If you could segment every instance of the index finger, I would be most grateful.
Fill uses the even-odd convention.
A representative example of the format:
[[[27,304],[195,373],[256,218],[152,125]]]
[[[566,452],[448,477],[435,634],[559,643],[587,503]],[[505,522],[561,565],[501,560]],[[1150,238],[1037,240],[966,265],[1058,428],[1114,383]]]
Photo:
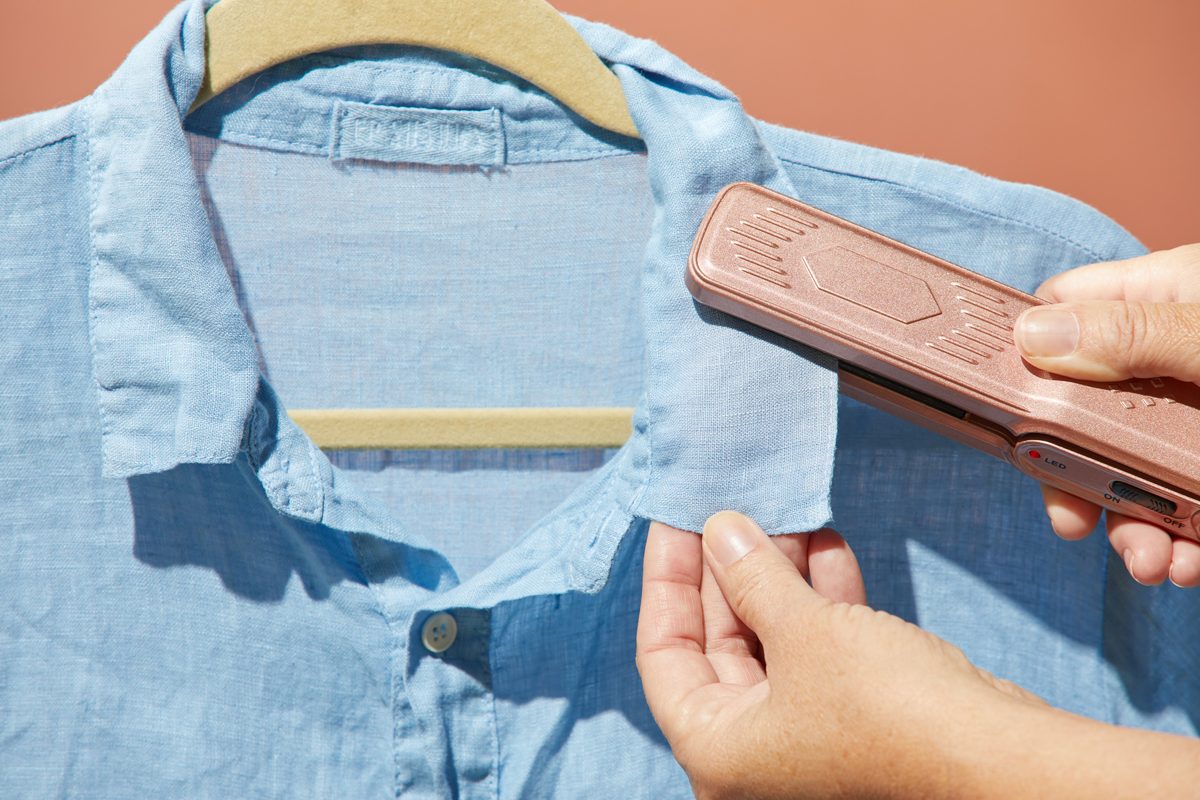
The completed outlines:
[[[1194,288],[1200,268],[1200,248],[1194,245],[1123,260],[1095,263],[1066,271],[1047,280],[1037,290],[1036,295],[1051,302],[1119,301],[1140,302],[1194,302],[1200,295]]]
[[[655,522],[650,525],[644,557],[642,597],[637,634],[637,662],[647,700],[654,717],[670,740],[683,711],[684,700],[693,692],[719,680],[705,652],[705,632],[700,590],[703,562],[700,536]]]

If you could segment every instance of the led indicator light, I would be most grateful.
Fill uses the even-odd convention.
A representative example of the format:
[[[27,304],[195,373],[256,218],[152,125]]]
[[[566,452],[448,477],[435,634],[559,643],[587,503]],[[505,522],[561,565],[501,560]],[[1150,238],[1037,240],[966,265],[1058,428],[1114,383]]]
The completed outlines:
[[[1036,450],[1031,450],[1027,452],[1030,458],[1036,459],[1040,458],[1040,453]]]

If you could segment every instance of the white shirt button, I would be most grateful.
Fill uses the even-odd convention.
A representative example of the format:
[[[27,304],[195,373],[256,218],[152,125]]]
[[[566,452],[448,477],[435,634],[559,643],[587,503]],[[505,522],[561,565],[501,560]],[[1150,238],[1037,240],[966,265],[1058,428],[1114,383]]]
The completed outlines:
[[[441,612],[431,616],[425,621],[422,631],[422,642],[426,649],[433,653],[442,653],[452,646],[457,636],[457,623],[454,617],[449,613]]]

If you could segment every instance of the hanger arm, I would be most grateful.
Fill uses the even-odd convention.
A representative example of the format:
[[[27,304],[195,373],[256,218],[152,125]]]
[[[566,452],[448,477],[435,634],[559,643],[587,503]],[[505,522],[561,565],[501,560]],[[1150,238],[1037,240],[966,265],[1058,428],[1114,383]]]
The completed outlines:
[[[631,137],[638,137],[618,80],[568,22],[543,0],[295,0],[221,0],[206,15],[207,70],[194,109],[236,83],[267,68],[307,54],[356,45],[392,44],[428,47],[476,57],[527,80],[582,117],[603,128]]]
[[[319,447],[331,449],[416,449],[541,448],[613,448],[621,446],[631,434],[633,408],[526,407],[522,408],[440,408],[296,409],[288,413]]]

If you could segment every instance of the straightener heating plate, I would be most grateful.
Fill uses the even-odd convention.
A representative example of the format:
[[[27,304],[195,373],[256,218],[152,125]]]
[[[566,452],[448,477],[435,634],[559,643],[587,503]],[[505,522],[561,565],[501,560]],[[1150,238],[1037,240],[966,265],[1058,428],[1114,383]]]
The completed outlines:
[[[1044,301],[763,187],[739,182],[722,189],[701,224],[689,260],[686,283],[696,300],[838,358],[841,391],[1011,463],[1029,476],[1106,507],[1200,540],[1200,386],[1163,377],[1098,384],[1057,377],[1026,364],[1013,343],[1013,323],[1023,310]]]

